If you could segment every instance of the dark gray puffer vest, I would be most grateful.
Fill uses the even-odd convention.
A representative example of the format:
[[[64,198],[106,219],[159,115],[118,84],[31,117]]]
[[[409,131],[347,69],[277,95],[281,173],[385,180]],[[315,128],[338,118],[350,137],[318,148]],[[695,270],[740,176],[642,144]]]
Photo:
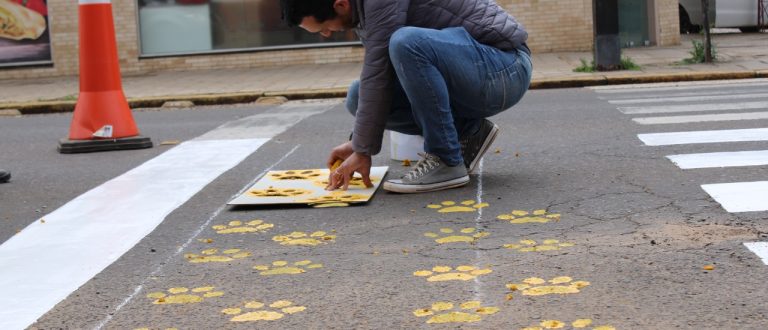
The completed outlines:
[[[363,67],[360,79],[360,91],[352,142],[354,151],[370,155],[377,154],[380,150],[385,125],[390,108],[393,83],[396,78],[390,61],[388,48],[391,35],[399,28],[406,26],[440,29],[451,27],[464,27],[473,38],[479,42],[506,51],[520,48],[530,54],[530,50],[526,47],[527,34],[524,27],[492,0],[349,0],[357,26],[357,31],[362,40],[365,51]]]

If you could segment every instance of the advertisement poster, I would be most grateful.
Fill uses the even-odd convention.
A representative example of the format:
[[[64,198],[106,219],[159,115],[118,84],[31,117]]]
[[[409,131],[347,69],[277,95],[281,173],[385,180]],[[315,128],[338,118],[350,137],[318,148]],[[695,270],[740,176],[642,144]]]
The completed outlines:
[[[46,0],[0,0],[0,67],[50,63],[52,59],[51,55],[50,36],[48,25],[48,13]]]

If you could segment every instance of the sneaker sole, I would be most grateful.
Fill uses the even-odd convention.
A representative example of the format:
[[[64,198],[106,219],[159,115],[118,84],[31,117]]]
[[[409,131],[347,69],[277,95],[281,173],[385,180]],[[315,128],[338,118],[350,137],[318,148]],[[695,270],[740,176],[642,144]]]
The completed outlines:
[[[470,180],[468,175],[459,178],[438,183],[423,185],[411,185],[397,184],[388,182],[384,182],[383,189],[391,192],[404,193],[417,193],[430,192],[454,188],[460,187],[466,185]]]
[[[498,134],[499,130],[498,125],[494,124],[488,136],[483,143],[480,150],[475,158],[468,168],[468,173],[473,173],[477,166],[477,165],[494,141]]]

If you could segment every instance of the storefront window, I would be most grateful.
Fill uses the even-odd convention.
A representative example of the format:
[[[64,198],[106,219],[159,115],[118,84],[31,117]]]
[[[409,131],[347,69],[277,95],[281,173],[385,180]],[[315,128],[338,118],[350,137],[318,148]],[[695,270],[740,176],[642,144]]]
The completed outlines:
[[[337,43],[358,41],[353,31],[335,34],[328,39],[316,34],[311,34],[299,28],[289,28],[282,22],[279,1],[275,0],[139,0],[139,23],[142,54],[146,56],[194,53],[273,47]]]
[[[50,33],[48,27],[48,12],[46,0],[0,0],[0,67],[9,66],[44,64],[51,63]]]

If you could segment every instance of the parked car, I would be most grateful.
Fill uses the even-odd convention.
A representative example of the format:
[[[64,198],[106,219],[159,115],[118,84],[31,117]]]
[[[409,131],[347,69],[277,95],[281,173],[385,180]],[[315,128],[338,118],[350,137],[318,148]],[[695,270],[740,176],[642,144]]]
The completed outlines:
[[[756,32],[759,30],[758,23],[758,2],[761,0],[709,0],[709,17],[711,26],[718,28],[738,28],[743,32]],[[701,0],[679,0],[680,33],[697,33],[701,30],[703,23],[703,16]],[[768,22],[768,10],[763,10],[764,17],[763,22]],[[768,0],[762,0],[767,8],[768,6]]]

